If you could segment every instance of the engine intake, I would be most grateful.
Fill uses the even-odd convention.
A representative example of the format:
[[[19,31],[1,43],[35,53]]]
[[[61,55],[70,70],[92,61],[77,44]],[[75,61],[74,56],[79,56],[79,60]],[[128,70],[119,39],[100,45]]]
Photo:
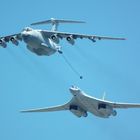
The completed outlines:
[[[11,37],[10,40],[14,45],[18,46],[19,42],[18,41],[15,37]]]
[[[6,41],[5,43],[4,39],[0,39],[0,46],[3,46],[1,47],[6,48],[7,46]]]
[[[67,37],[66,36],[66,40],[72,45],[76,44],[75,43],[75,41],[72,35]]]
[[[59,37],[55,34],[54,34],[50,37],[51,39],[51,40],[57,44],[59,43]]]
[[[106,109],[107,107],[107,105],[102,103],[101,103],[99,104],[98,105],[98,109]]]
[[[78,110],[78,106],[74,105],[70,105],[69,109],[72,110],[73,109],[74,110]]]
[[[79,107],[80,106],[74,105],[70,105],[69,109],[72,113],[78,117],[83,117],[81,116],[86,117],[88,116],[87,111],[84,110]]]

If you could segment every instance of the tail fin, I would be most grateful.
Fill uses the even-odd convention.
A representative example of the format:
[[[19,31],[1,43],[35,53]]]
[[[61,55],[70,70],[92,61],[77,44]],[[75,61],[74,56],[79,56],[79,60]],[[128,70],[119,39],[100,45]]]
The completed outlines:
[[[104,91],[102,98],[102,100],[105,100],[106,92]]]
[[[60,23],[84,23],[86,22],[82,21],[68,20],[58,19],[50,18],[52,19],[48,20],[32,23],[31,25],[37,25],[48,24],[52,24],[52,31],[56,31],[59,24]]]

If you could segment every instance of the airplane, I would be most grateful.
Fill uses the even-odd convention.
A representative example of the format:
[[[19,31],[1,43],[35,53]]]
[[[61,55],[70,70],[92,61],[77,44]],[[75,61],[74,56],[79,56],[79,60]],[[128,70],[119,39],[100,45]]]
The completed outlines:
[[[113,102],[105,100],[104,99],[104,95],[102,99],[99,99],[88,95],[83,91],[79,88],[75,86],[71,86],[69,89],[70,92],[72,93],[73,97],[70,101],[62,105],[55,106],[46,108],[42,108],[26,110],[20,111],[24,113],[33,112],[46,112],[61,111],[68,110],[72,112],[72,113],[78,117],[87,117],[89,112],[94,115],[98,117],[104,118],[108,118],[111,116],[116,116],[117,114],[117,113],[116,109],[120,109],[135,108],[140,108],[140,104],[129,103],[125,103]]]
[[[65,20],[61,19],[56,19],[52,18],[49,20],[42,21],[40,22],[36,22],[31,24],[33,27],[33,25],[52,24],[52,29],[50,30],[48,30],[34,29],[30,27],[26,27],[19,33],[6,36],[0,37],[0,46],[3,46],[1,47],[6,48],[8,42],[12,42],[13,44],[17,46],[19,45],[19,41],[24,41],[27,47],[27,49],[39,56],[45,56],[43,55],[49,56],[57,52],[61,54],[63,53],[61,49],[61,46],[59,46],[60,39],[66,39],[69,44],[73,45],[75,44],[75,40],[79,38],[82,39],[84,38],[87,39],[91,40],[92,42],[96,42],[96,40],[125,40],[125,38],[121,38],[105,37],[100,36],[92,35],[79,34],[75,33],[61,32],[57,31],[59,23],[86,23],[82,21]]]

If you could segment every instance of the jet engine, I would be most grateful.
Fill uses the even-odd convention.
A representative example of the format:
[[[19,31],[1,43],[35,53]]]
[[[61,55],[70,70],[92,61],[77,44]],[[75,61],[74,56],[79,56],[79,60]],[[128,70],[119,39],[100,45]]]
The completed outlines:
[[[89,38],[94,44],[96,41],[95,37],[91,37]]]
[[[18,41],[15,37],[11,37],[10,40],[14,45],[18,46],[19,42]]]
[[[51,39],[51,40],[57,44],[59,43],[59,37],[55,34],[54,34],[50,37]]]
[[[104,114],[104,117],[109,117],[110,115],[115,116],[117,115],[117,111],[115,110],[110,106],[104,103],[99,103],[98,106],[98,111],[103,114]]]
[[[75,43],[75,41],[73,37],[71,36],[73,35],[66,37],[66,40],[72,45],[76,44]]]
[[[113,110],[112,113],[113,116],[116,116],[117,115],[117,111],[115,110]]]
[[[1,47],[6,48],[7,46],[6,41],[5,43],[4,39],[0,39],[0,46],[3,46]]]
[[[81,116],[86,117],[88,116],[87,112],[82,109],[76,105],[70,105],[69,109],[72,113],[78,117],[83,117]]]

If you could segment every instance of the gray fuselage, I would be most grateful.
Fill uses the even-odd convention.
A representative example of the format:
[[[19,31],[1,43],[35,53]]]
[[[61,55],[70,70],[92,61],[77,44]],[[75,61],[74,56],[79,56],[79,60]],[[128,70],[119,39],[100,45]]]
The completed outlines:
[[[73,99],[71,100],[71,104],[76,105],[81,109],[86,112],[89,112],[95,115],[96,116],[104,118],[108,118],[109,116],[113,115],[114,111],[112,107],[108,105],[102,104],[102,101],[104,100],[101,100],[94,98],[90,96],[89,96],[82,91],[81,90],[77,90],[74,88],[70,88],[70,92],[74,95]]]
[[[60,48],[57,44],[50,39],[43,36],[41,32],[41,30],[34,30],[28,27],[26,28],[22,31],[21,35],[24,41],[27,45],[27,48],[32,52],[40,56],[45,55],[49,56],[53,54],[59,50]]]

